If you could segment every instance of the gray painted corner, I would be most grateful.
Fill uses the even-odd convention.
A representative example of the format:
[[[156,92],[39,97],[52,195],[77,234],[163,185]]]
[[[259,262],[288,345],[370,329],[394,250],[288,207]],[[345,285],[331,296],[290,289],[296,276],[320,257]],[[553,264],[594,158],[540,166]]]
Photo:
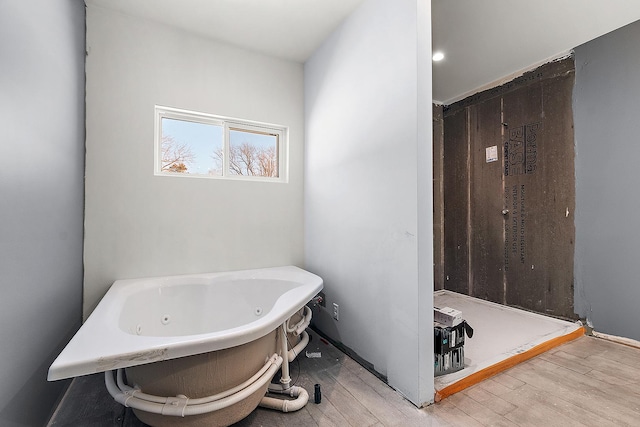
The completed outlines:
[[[0,426],[44,425],[66,382],[46,382],[47,368],[81,323],[83,222],[85,6],[83,0],[38,0],[28,1],[10,0],[0,2],[0,114],[3,125],[0,147],[3,163],[0,173],[0,288],[0,340],[3,344],[0,349]]]
[[[633,161],[640,156],[640,146],[637,142],[640,111],[640,77],[636,71],[640,66],[640,22],[636,22],[576,48],[576,82],[574,90],[574,110],[576,154],[576,239],[574,300],[576,312],[587,319],[596,331],[640,340],[640,332],[637,328],[640,318],[637,305],[640,300],[640,287],[638,281],[640,270],[637,254],[637,243],[640,239],[640,228],[635,223],[636,214],[640,209],[640,194],[636,189],[640,174]]]

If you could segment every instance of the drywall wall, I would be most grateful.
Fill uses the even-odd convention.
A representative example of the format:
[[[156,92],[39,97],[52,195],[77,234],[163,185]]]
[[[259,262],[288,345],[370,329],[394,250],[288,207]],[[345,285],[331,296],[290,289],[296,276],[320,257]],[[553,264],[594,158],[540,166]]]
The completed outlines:
[[[333,303],[339,304],[339,320],[335,321],[327,311],[318,311],[316,326],[333,339],[348,347],[387,379],[390,384],[418,405],[433,399],[433,343],[432,320],[433,294],[432,125],[430,42],[430,1],[398,1],[368,0],[338,27],[305,64],[305,266],[323,277],[329,311]]]
[[[84,315],[88,315],[114,280],[121,278],[243,269],[292,264],[302,265],[303,242],[303,65],[249,52],[148,21],[89,5],[87,11],[87,134],[85,240],[85,286]],[[225,116],[289,126],[289,183],[276,183],[154,176],[154,108],[155,104]]]
[[[635,137],[640,115],[640,77],[637,72],[640,65],[640,22],[639,21],[575,48],[576,78],[574,93],[574,111],[576,154],[576,237],[574,302],[577,313],[588,320],[596,331],[640,340],[640,313],[638,309],[640,265],[637,260],[637,243],[640,239],[640,229],[635,223],[636,213],[640,208],[640,194],[636,188],[640,175],[633,159],[640,155],[640,148]]]
[[[83,0],[7,0],[0,3],[0,114],[2,125],[0,147],[0,279],[0,425],[7,427],[44,425],[66,382],[47,383],[46,378],[48,366],[81,323],[82,270],[84,126],[84,71],[85,9]]]

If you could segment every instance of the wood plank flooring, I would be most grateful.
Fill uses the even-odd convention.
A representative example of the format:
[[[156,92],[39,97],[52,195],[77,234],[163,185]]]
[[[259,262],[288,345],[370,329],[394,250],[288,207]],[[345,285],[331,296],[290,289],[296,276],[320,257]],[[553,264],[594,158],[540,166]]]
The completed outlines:
[[[291,366],[291,375],[298,385],[305,387],[311,394],[310,402],[300,411],[287,414],[260,408],[234,426],[239,427],[274,426],[560,426],[640,426],[640,350],[600,339],[586,336],[561,346],[426,408],[419,409],[358,364],[312,332],[312,340],[306,350],[310,352],[321,351],[322,358],[307,358],[303,353]],[[49,426],[134,427],[144,426],[131,412],[113,401],[104,388],[102,373],[76,379],[50,422]],[[320,404],[313,404],[314,384],[322,384],[322,400]]]

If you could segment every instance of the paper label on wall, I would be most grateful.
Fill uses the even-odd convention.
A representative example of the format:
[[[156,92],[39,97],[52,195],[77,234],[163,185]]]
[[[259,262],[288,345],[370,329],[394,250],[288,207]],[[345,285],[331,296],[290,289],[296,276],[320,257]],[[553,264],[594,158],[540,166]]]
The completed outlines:
[[[487,163],[492,162],[494,162],[498,160],[498,155],[497,146],[492,146],[490,147],[486,147],[486,161]]]

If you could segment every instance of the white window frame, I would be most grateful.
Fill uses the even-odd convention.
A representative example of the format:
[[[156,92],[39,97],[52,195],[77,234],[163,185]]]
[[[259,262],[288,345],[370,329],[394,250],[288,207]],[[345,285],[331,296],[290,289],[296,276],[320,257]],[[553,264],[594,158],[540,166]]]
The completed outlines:
[[[288,127],[273,124],[227,117],[214,115],[206,113],[155,105],[154,156],[154,175],[161,176],[216,179],[245,181],[276,182],[284,183],[288,182]],[[221,175],[188,174],[162,171],[162,118],[221,126],[223,127],[223,170]],[[278,177],[237,175],[229,173],[229,143],[231,130],[237,130],[255,133],[262,133],[277,136]]]

